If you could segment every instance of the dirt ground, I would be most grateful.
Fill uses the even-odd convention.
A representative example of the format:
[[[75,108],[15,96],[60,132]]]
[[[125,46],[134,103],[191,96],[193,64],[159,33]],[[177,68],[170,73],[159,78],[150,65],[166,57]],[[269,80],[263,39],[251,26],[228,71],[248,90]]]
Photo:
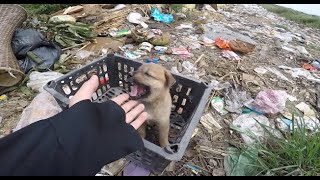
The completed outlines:
[[[244,55],[240,55],[242,61],[235,61],[222,57],[222,50],[215,46],[202,46],[198,49],[193,49],[191,52],[194,56],[186,58],[175,55],[165,55],[154,53],[149,53],[140,60],[159,58],[160,55],[165,56],[168,61],[159,61],[162,65],[169,69],[180,66],[185,61],[189,61],[197,67],[197,71],[192,73],[180,72],[181,74],[189,75],[209,83],[213,80],[217,80],[220,82],[230,82],[245,91],[248,96],[254,98],[258,92],[267,89],[283,90],[292,96],[297,97],[297,103],[302,102],[309,103],[314,109],[316,106],[316,96],[315,83],[304,78],[295,79],[289,74],[278,68],[279,71],[289,79],[289,81],[283,80],[279,76],[269,72],[264,74],[257,73],[254,69],[258,67],[269,67],[276,68],[281,65],[297,68],[301,68],[303,64],[320,58],[320,51],[316,49],[320,46],[320,31],[316,29],[308,28],[286,20],[274,14],[269,12],[257,5],[235,5],[230,4],[222,6],[217,12],[207,10],[187,12],[187,18],[176,21],[169,25],[153,21],[152,18],[146,21],[150,28],[160,29],[171,34],[171,41],[168,47],[186,47],[188,43],[184,40],[194,35],[199,40],[201,35],[205,34],[212,35],[218,25],[222,25],[233,32],[238,33],[255,42],[256,46],[253,52]],[[187,150],[182,160],[178,162],[170,169],[162,173],[162,175],[178,176],[186,175],[199,176],[214,176],[225,175],[223,163],[225,155],[227,155],[226,148],[235,142],[241,141],[238,135],[232,132],[229,127],[232,122],[239,114],[232,113],[222,116],[209,106],[206,110],[206,113],[212,113],[214,118],[222,126],[222,130],[213,126],[213,132],[209,132],[200,122],[196,134],[191,140]],[[7,93],[8,100],[0,103],[0,115],[2,119],[0,126],[0,134],[4,135],[14,128],[19,120],[22,111],[31,101],[36,94],[23,88]],[[202,33],[197,32],[197,28],[180,30],[174,28],[181,24],[189,22],[195,24],[198,22],[209,29]],[[289,32],[296,35],[292,40],[286,44],[275,37],[275,33],[282,33]],[[289,45],[294,46],[303,46],[310,54],[290,52],[281,47]],[[77,64],[69,64],[69,67],[76,68],[89,62],[94,58],[94,56],[84,60],[77,60]],[[135,9],[143,14],[142,8],[146,13],[148,9],[147,5],[134,5],[126,8]],[[201,171],[193,171],[185,164],[196,165]],[[119,29],[130,26],[130,23],[124,20],[122,25],[117,28]],[[223,91],[214,91],[212,96],[222,95]],[[279,25],[287,27],[288,31],[284,29],[278,28]],[[313,74],[319,77],[320,73],[318,71]],[[210,23],[213,24],[210,31]],[[124,52],[118,51],[120,54]],[[200,60],[197,59],[202,56]]]

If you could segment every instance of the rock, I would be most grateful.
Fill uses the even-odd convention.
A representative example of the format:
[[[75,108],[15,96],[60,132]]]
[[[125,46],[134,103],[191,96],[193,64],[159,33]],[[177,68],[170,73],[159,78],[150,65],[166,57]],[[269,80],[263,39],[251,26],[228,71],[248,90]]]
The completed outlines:
[[[14,130],[15,131],[16,131],[22,128],[40,120],[49,118],[61,112],[62,110],[60,106],[58,104],[55,99],[52,95],[45,91],[43,91],[35,97],[32,101],[29,106],[24,109],[21,115],[21,118]]]

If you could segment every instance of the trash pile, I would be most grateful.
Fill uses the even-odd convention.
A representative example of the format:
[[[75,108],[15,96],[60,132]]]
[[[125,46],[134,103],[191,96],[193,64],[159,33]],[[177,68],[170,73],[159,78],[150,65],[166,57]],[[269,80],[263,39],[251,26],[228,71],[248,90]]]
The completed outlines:
[[[91,62],[95,58],[112,52],[141,62],[160,64],[175,73],[203,81],[214,89],[206,111],[203,115],[182,161],[171,164],[163,174],[168,175],[242,175],[249,172],[241,166],[258,154],[230,154],[233,150],[228,146],[234,142],[243,142],[250,145],[265,140],[268,135],[262,125],[279,138],[283,138],[282,133],[289,133],[300,123],[292,123],[302,116],[310,133],[314,132],[319,124],[320,96],[320,51],[310,47],[310,43],[315,46],[320,44],[320,32],[311,28],[301,27],[270,12],[257,5],[182,5],[181,10],[173,6],[153,4],[138,5],[122,4],[84,4],[67,8],[50,15],[44,21],[31,16],[24,24],[25,28],[16,29],[11,44],[21,70],[27,77],[14,87],[0,87],[0,124],[6,124],[0,134],[13,128],[28,125],[27,119],[33,117],[38,121],[45,114],[29,111],[39,105],[34,99],[40,99],[41,104],[49,103],[47,108],[54,110],[48,116],[61,111],[42,90],[43,85],[47,82]],[[104,167],[98,175],[119,175],[123,171],[123,175],[150,175],[150,172],[123,160],[119,161]],[[10,110],[14,104],[21,104],[16,112]],[[43,106],[39,111],[48,112]],[[236,159],[245,159],[237,164]]]

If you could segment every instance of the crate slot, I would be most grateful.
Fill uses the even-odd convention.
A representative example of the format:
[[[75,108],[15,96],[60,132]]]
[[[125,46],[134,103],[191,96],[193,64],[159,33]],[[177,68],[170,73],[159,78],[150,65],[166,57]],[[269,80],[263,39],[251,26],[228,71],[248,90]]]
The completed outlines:
[[[119,61],[118,64],[118,69],[120,72],[122,68],[121,67],[122,65]]]
[[[75,82],[78,84],[82,84],[81,83],[87,80],[87,78],[86,74],[84,74],[76,78]]]
[[[70,95],[71,94],[71,90],[69,86],[66,84],[65,83],[62,87],[63,92],[67,95]]]
[[[187,96],[189,96],[192,89],[193,88],[188,88],[186,95]]]
[[[71,81],[70,84],[72,90],[75,91],[78,89],[78,88],[79,87],[75,86],[73,81]]]

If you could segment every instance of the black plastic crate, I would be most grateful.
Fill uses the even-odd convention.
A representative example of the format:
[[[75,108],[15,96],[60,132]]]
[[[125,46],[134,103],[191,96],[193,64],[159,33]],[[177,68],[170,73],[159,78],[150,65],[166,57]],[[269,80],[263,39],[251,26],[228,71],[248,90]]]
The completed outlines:
[[[206,83],[190,78],[184,77],[178,74],[172,73],[177,82],[172,86],[170,91],[173,103],[170,121],[171,126],[169,139],[171,146],[166,148],[161,148],[157,143],[157,139],[153,137],[149,137],[147,133],[147,138],[143,140],[145,148],[142,150],[129,155],[126,158],[143,167],[150,170],[155,173],[161,173],[171,161],[178,161],[182,158],[191,138],[193,132],[199,122],[205,108],[211,92],[211,90]],[[67,109],[69,99],[74,95],[84,82],[90,78],[94,74],[98,75],[100,83],[97,91],[93,94],[92,98],[93,102],[100,103],[122,93],[129,92],[132,85],[128,80],[132,74],[142,63],[138,61],[128,59],[117,55],[110,54],[89,64],[79,69],[73,71],[55,80],[48,83],[44,88],[48,92],[53,95],[59,104],[63,109]]]

